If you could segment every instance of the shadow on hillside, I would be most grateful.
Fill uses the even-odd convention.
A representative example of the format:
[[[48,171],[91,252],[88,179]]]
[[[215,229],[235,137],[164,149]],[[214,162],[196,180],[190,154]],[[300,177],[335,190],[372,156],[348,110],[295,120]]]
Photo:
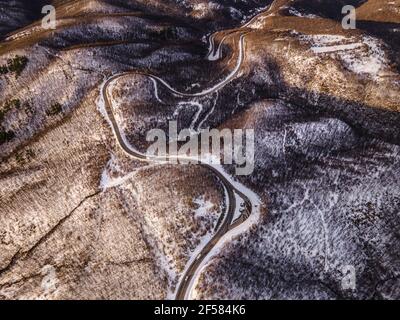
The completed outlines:
[[[387,46],[391,49],[390,56],[390,60],[394,62],[398,71],[400,72],[400,58],[398,54],[400,47],[400,23],[392,23],[372,21],[361,20],[357,22],[357,28],[367,31],[370,34],[384,41]]]
[[[255,102],[265,99],[280,99],[294,105],[310,114],[325,117],[337,118],[347,123],[361,135],[379,139],[393,144],[400,145],[400,112],[382,109],[377,106],[371,106],[324,93],[318,93],[318,99],[315,93],[301,88],[292,87],[286,83],[281,76],[282,72],[278,64],[271,59],[268,63],[268,67],[270,74],[274,77],[270,83],[255,84],[253,79],[257,73],[251,72],[246,78],[238,78],[220,92],[219,101],[220,106],[216,107],[223,112],[227,105],[232,104],[237,91],[245,92],[239,97],[246,103],[241,107],[236,105],[234,109],[238,112],[242,111]],[[232,115],[228,113],[222,117],[213,117],[217,119],[225,118]],[[222,124],[224,120],[219,123],[212,123],[211,125],[216,127]]]
[[[330,0],[326,1],[316,0],[301,0],[297,1],[292,5],[296,10],[305,12],[315,14],[322,17],[336,20],[340,20],[343,18],[342,9],[345,5],[351,5],[357,8],[368,1],[366,0],[336,0],[334,1]]]
[[[28,25],[44,16],[41,12],[44,5],[51,4],[52,1],[46,0],[22,0],[18,1],[0,0],[0,6],[3,15],[9,15],[15,18],[11,19],[13,23],[7,20],[0,22],[0,41],[4,39],[7,35],[15,31]],[[19,16],[15,17],[17,12]]]

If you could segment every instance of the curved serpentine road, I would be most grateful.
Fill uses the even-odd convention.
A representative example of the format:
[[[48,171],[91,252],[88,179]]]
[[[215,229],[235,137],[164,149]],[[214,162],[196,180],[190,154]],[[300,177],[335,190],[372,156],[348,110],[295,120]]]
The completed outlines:
[[[193,285],[196,272],[209,254],[217,245],[222,237],[232,230],[232,224],[237,209],[235,194],[244,201],[247,214],[245,219],[242,218],[242,224],[251,213],[254,207],[252,201],[242,192],[238,189],[221,169],[206,162],[200,160],[200,165],[212,171],[220,180],[226,189],[228,196],[227,212],[221,225],[210,241],[206,244],[196,256],[191,258],[191,263],[187,266],[178,286],[176,292],[176,299],[181,300],[188,298]],[[113,112],[109,95],[108,89],[113,82],[125,76],[132,75],[144,75],[162,84],[171,92],[176,95],[183,97],[200,97],[217,91],[223,87],[236,77],[244,59],[244,44],[245,34],[241,34],[239,42],[239,51],[237,63],[234,69],[224,80],[210,88],[198,93],[189,94],[180,92],[171,87],[167,82],[156,76],[137,71],[133,71],[115,75],[108,79],[102,87],[101,93],[104,100],[104,108],[109,121],[119,145],[127,154],[141,161],[150,162],[157,162],[159,159],[155,156],[149,156],[132,149],[126,141],[118,125]],[[179,156],[174,159],[190,159],[188,158]],[[236,221],[234,228],[239,227]]]

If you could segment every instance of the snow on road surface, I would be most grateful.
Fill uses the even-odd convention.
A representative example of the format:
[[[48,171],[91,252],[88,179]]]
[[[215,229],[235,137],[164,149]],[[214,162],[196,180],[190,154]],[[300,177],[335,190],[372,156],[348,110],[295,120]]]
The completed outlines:
[[[240,192],[244,194],[251,201],[252,207],[252,213],[248,219],[237,227],[228,232],[219,240],[217,244],[204,259],[196,271],[191,281],[185,297],[186,300],[196,299],[197,294],[196,289],[200,276],[209,264],[213,258],[219,254],[225,245],[246,232],[254,225],[258,223],[261,217],[261,200],[258,195],[241,183],[233,179],[233,177],[229,175],[221,165],[214,165],[215,168]],[[240,207],[236,207],[236,211],[240,210]],[[237,216],[237,211],[234,215]]]

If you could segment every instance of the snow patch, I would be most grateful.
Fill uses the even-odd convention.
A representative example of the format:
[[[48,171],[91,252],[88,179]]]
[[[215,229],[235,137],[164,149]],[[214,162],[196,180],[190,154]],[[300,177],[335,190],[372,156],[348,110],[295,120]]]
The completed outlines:
[[[205,200],[204,196],[201,196],[197,198],[192,201],[199,207],[195,210],[194,214],[195,218],[205,217],[209,215],[210,211],[211,213],[214,207],[213,203],[207,200]]]
[[[289,11],[289,13],[295,16],[306,18],[314,19],[316,18],[320,18],[319,16],[312,14],[308,14],[302,13],[297,10],[293,8],[290,8]]]
[[[347,37],[336,35],[301,35],[299,38],[301,42],[311,44],[310,50],[316,54],[328,55],[332,57],[340,60],[347,69],[357,74],[367,75],[375,79],[379,79],[379,75],[386,67],[388,61],[384,52],[382,44],[375,38],[368,36],[363,36],[361,39],[356,37]]]

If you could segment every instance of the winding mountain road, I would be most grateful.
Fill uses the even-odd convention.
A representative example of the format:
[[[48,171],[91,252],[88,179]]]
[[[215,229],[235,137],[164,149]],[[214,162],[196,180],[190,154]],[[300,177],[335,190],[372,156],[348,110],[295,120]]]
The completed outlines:
[[[191,258],[189,263],[185,270],[177,287],[175,298],[179,300],[190,298],[190,293],[193,288],[195,275],[201,265],[205,260],[212,250],[216,248],[222,237],[232,230],[233,222],[235,229],[249,217],[254,207],[259,205],[253,203],[247,195],[246,195],[235,186],[232,179],[228,179],[226,173],[219,167],[210,164],[204,161],[200,161],[200,165],[211,171],[219,178],[227,192],[228,197],[227,211],[219,228],[211,239],[201,250],[196,256]],[[163,85],[172,93],[180,97],[198,97],[207,95],[218,91],[230,82],[237,76],[245,56],[245,32],[239,36],[238,56],[236,66],[228,76],[223,80],[210,88],[197,93],[185,93],[177,91],[161,78],[153,75],[137,71],[133,71],[115,75],[109,78],[102,87],[101,92],[104,102],[104,108],[109,121],[119,145],[125,153],[134,158],[146,162],[156,162],[160,161],[160,157],[146,155],[139,152],[128,145],[120,129],[113,113],[112,102],[108,90],[113,83],[123,77],[131,75],[144,75]],[[241,211],[240,217],[234,221],[235,214],[237,210],[235,194],[242,199],[245,205],[245,214]],[[188,160],[188,158],[179,156],[167,156],[167,159],[181,159]]]

